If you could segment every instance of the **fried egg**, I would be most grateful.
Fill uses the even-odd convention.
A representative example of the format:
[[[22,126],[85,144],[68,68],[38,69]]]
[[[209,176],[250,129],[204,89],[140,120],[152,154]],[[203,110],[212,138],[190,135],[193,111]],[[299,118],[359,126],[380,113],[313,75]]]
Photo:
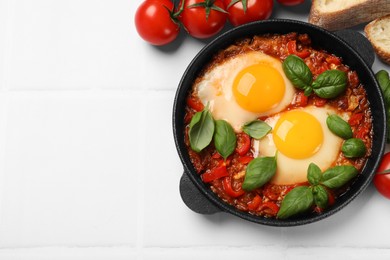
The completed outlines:
[[[280,113],[265,120],[272,128],[272,132],[260,140],[253,141],[253,149],[256,157],[260,157],[277,155],[277,172],[270,182],[279,185],[288,185],[300,183],[307,181],[307,170],[310,163],[314,163],[319,166],[322,171],[328,169],[336,160],[339,154],[343,140],[331,132],[326,125],[326,120],[329,114],[337,114],[348,121],[348,114],[343,114],[329,107],[322,107],[308,106],[308,107],[291,110]]]
[[[243,125],[248,122],[256,119],[259,117],[272,115],[285,109],[291,102],[295,94],[295,90],[291,83],[285,75],[283,70],[281,61],[266,54],[259,52],[252,51],[240,54],[208,69],[205,73],[195,84],[194,89],[203,104],[208,106],[215,120],[223,119],[230,123],[236,132],[240,132]]]

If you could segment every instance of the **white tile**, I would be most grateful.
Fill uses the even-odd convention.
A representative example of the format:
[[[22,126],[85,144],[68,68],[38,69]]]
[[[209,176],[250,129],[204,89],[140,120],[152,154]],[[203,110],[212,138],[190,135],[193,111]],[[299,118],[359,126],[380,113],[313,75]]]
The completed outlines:
[[[7,30],[8,6],[7,1],[0,1],[0,91],[4,86],[5,85],[4,78],[5,74],[4,72],[5,66],[5,62],[7,39]]]
[[[290,248],[286,250],[286,260],[312,260],[313,258],[317,260],[341,259],[362,260],[370,259],[387,260],[390,258],[390,249],[379,249],[353,248],[321,247],[314,248],[310,247],[301,247],[297,248]]]
[[[207,246],[240,246],[263,245],[273,245],[281,243],[281,232],[279,228],[267,227],[254,224],[223,213],[210,216],[205,216],[194,213],[185,206],[181,199],[179,192],[179,182],[183,169],[178,157],[174,143],[172,131],[172,107],[174,92],[160,92],[155,95],[149,95],[150,106],[148,108],[146,118],[154,118],[153,123],[154,127],[145,128],[148,138],[145,143],[148,148],[145,157],[151,158],[153,162],[145,164],[144,185],[145,189],[144,210],[144,246],[149,247],[157,246],[164,247]]]
[[[214,247],[198,248],[185,248],[163,249],[159,249],[145,250],[143,260],[196,260],[221,259],[230,260],[243,259],[283,259],[284,254],[284,250],[279,247],[243,247],[245,248],[237,247]]]
[[[142,103],[142,95],[135,93],[63,92],[54,93],[48,92],[24,93],[16,92],[9,94],[7,108],[6,136],[4,160],[1,160],[1,174],[0,247],[67,245],[78,246],[125,244],[135,246],[137,237],[137,193],[134,189],[139,171],[140,156],[137,151],[141,145],[139,137],[141,130],[136,126],[140,118],[139,107]]]
[[[302,246],[306,247],[323,246],[329,247],[333,246],[342,247],[353,247],[390,248],[390,243],[387,238],[387,235],[390,231],[390,225],[387,225],[388,217],[390,214],[389,201],[380,196],[375,190],[372,184],[368,189],[364,192],[355,200],[339,212],[332,216],[319,222],[299,227],[284,228],[284,233],[289,246]]]
[[[33,248],[11,249],[0,249],[0,259],[13,260],[50,260],[54,259],[59,260],[84,260],[88,259],[99,260],[133,260],[137,259],[137,252],[130,248],[123,247],[101,248],[94,247],[88,248],[74,248],[54,247],[48,248]]]
[[[98,2],[91,0],[54,1],[48,0],[21,0],[12,2],[11,10],[15,13],[10,20],[13,28],[12,47],[10,51],[9,70],[9,89],[79,89],[100,88],[175,89],[187,65],[204,43],[199,41],[188,38],[179,40],[172,45],[161,48],[152,46],[144,42],[137,34],[134,23],[134,14],[141,0],[132,1],[122,0],[103,0]]]

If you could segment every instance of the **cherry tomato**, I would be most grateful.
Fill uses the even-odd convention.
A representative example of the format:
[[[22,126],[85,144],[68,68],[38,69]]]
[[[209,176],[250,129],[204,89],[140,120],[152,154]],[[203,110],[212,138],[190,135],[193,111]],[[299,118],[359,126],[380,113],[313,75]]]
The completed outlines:
[[[147,0],[142,3],[138,8],[135,15],[135,25],[138,33],[143,39],[151,44],[156,45],[163,45],[167,44],[171,42],[178,36],[180,28],[178,23],[175,22],[171,15],[169,10],[173,11],[174,7],[173,3],[169,0]]]
[[[225,5],[229,14],[228,17],[229,20],[232,25],[236,26],[240,25],[259,20],[263,20],[268,19],[271,15],[273,7],[273,0],[238,0],[240,1],[232,0],[224,0]],[[228,6],[232,3],[235,3],[230,6]]]
[[[219,32],[224,26],[227,18],[227,14],[222,0],[185,0],[184,3],[184,8],[179,17],[184,27],[191,36],[202,39],[211,37]],[[181,6],[183,3],[183,1],[181,1]]]
[[[390,169],[390,152],[384,155],[382,159],[381,163],[377,171],[377,173],[374,177],[373,181],[376,188],[382,195],[389,199],[390,199],[390,173],[382,173],[385,171]]]
[[[250,136],[245,133],[239,133],[237,137],[237,141],[236,152],[241,156],[243,156],[247,154],[250,149],[251,145],[251,143]]]
[[[200,99],[192,96],[190,96],[187,100],[187,105],[193,109],[198,112],[202,111],[204,109],[204,105],[201,103]]]
[[[288,6],[292,6],[300,4],[304,2],[306,0],[277,0],[280,4]]]

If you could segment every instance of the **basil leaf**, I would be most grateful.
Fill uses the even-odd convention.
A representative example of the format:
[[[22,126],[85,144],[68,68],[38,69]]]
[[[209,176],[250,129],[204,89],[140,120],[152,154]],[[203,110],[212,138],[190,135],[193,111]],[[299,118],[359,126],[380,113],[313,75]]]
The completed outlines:
[[[321,181],[322,173],[321,169],[315,164],[311,162],[308,168],[307,178],[308,180],[311,185],[317,185]]]
[[[390,143],[390,81],[389,74],[388,72],[384,70],[381,70],[376,73],[376,79],[377,79],[382,91],[386,107],[387,117],[387,123],[388,127],[387,136],[387,143]]]
[[[313,91],[313,90],[311,86],[307,86],[304,90],[304,95],[308,97],[309,96],[310,96]]]
[[[390,87],[390,81],[389,74],[388,72],[384,70],[381,70],[377,72],[375,76],[381,88],[383,93]]]
[[[276,163],[276,157],[260,157],[254,159],[249,163],[247,167],[244,181],[242,185],[242,189],[246,191],[251,191],[266,184],[271,178],[275,175],[277,166]]]
[[[328,205],[328,193],[326,189],[321,185],[316,185],[315,187],[314,185],[312,192],[313,192],[314,202],[319,208],[323,209],[327,207]]]
[[[314,200],[311,188],[306,186],[298,186],[290,191],[284,198],[282,202],[281,201],[281,206],[277,216],[280,219],[285,219],[295,215],[303,213],[307,211],[313,204]]]
[[[338,70],[329,70],[320,74],[312,84],[313,90],[317,96],[328,99],[337,97],[339,95],[344,92],[347,86],[347,76],[345,72]]]
[[[363,157],[366,153],[366,148],[365,144],[361,139],[357,138],[352,138],[347,140],[342,144],[341,150],[343,153],[345,157],[350,158]]]
[[[353,137],[353,134],[351,126],[339,116],[335,114],[331,115],[329,115],[326,121],[326,123],[330,131],[336,135],[344,139],[348,139]]]
[[[263,121],[259,120],[255,120],[247,123],[243,126],[243,131],[249,135],[250,136],[256,139],[260,139],[262,138],[269,133],[272,129],[268,124]]]
[[[189,139],[191,147],[195,152],[199,152],[210,144],[213,136],[215,127],[213,118],[211,114],[207,108],[202,111],[195,114],[192,119],[190,123],[189,135]]]
[[[346,165],[342,166],[336,166],[331,168],[327,170],[323,173],[322,178],[321,184],[327,187],[332,189],[336,188],[340,188],[352,179],[358,174],[358,170],[354,167],[350,165]]]
[[[306,88],[311,86],[312,80],[312,74],[309,68],[302,59],[295,55],[289,55],[284,61],[282,65],[284,71],[287,77],[292,83],[295,87],[305,90]]]
[[[225,159],[230,155],[232,154],[235,149],[236,145],[236,136],[234,131],[230,124],[224,120],[218,120],[214,122],[216,123],[215,124],[214,145],[219,154]]]

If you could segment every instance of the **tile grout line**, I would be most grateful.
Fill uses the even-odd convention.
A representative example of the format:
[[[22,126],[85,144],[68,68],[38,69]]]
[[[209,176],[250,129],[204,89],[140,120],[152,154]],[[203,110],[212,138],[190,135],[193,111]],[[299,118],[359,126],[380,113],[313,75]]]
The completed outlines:
[[[3,214],[4,206],[4,202],[6,197],[6,193],[4,187],[6,179],[6,163],[5,165],[6,157],[6,150],[7,130],[9,99],[9,95],[7,95],[8,90],[9,78],[9,68],[10,52],[12,48],[12,30],[11,21],[13,21],[13,17],[11,17],[14,13],[11,9],[11,3],[9,3],[13,1],[7,0],[6,4],[5,35],[5,40],[3,52],[3,74],[1,86],[1,90],[3,90],[5,94],[0,100],[3,101],[0,107],[2,108],[1,115],[2,120],[0,123],[0,161],[1,165],[0,167],[1,171],[0,176],[1,181],[0,186],[1,191],[0,200],[0,228],[4,222],[4,212]]]
[[[147,151],[145,145],[140,145],[139,149],[139,153],[140,159],[139,158],[138,163],[137,186],[137,233],[136,244],[137,260],[143,260],[144,236],[144,223],[145,225],[144,217],[145,211],[144,207],[145,195],[145,179],[144,174],[143,167],[146,163],[145,159]],[[146,109],[147,107],[146,102],[141,102],[141,107],[138,116],[140,117],[139,126],[146,125]],[[146,140],[146,133],[140,126],[138,129],[138,136],[139,140]],[[144,101],[148,91],[146,90],[140,92],[141,97]]]
[[[14,19],[14,11],[15,9],[13,5],[14,1],[8,0],[7,3],[7,16],[6,20],[5,39],[4,53],[3,68],[3,79],[2,90],[7,91],[9,90],[10,79],[9,77],[10,73],[9,62],[10,60],[13,43],[13,32],[12,27]]]

